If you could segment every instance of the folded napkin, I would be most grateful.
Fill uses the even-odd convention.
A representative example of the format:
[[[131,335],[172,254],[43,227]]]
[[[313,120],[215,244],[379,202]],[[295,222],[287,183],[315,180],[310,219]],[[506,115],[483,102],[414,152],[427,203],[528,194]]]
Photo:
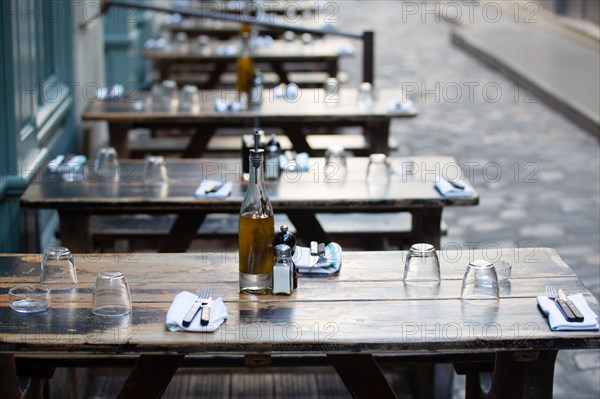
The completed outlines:
[[[590,307],[582,294],[576,294],[567,297],[577,306],[584,318],[583,322],[568,322],[565,318],[555,302],[546,296],[537,296],[537,303],[542,311],[548,319],[550,326],[553,331],[595,330],[599,330],[598,317]]]
[[[292,100],[297,100],[300,90],[299,86],[295,83],[291,83],[287,84],[282,83],[273,88],[273,94],[275,98],[282,98]]]
[[[439,176],[436,176],[434,183],[436,189],[442,196],[447,197],[469,197],[473,194],[473,190],[469,183],[466,182],[461,179],[453,180],[455,182],[464,186],[462,189],[453,185],[452,183],[445,179]]]
[[[224,99],[216,99],[215,102],[215,111],[220,112],[238,112],[243,110],[244,108],[243,104],[241,102]]]
[[[350,55],[354,53],[354,45],[350,43],[346,44],[345,44],[337,46],[336,51],[337,54],[340,55]]]
[[[297,246],[292,258],[298,272],[309,274],[334,274],[340,271],[342,260],[342,249],[340,245],[334,242],[330,242],[325,248],[324,254],[321,255],[317,263],[311,267],[311,252],[310,248]]]
[[[303,172],[308,171],[309,167],[309,156],[307,152],[303,152],[296,154],[294,159],[289,159],[286,155],[282,154],[279,158],[280,164],[280,168],[282,171],[295,172]]]
[[[87,160],[86,156],[80,155],[73,156],[67,159],[64,155],[59,155],[48,163],[48,170],[53,173],[67,173],[78,172]]]
[[[233,55],[237,54],[238,50],[236,45],[232,44],[228,45],[219,45],[216,50],[217,55]]]
[[[398,99],[392,99],[388,104],[388,112],[393,113],[395,112],[400,113],[404,113],[409,112],[414,109],[414,104],[412,100],[408,99],[404,100]]]
[[[189,327],[183,327],[182,323],[185,316],[198,296],[185,290],[176,295],[166,315],[166,328],[171,331],[209,332],[215,332],[223,322],[228,319],[228,313],[225,305],[220,297],[212,301],[210,308],[209,324],[205,326],[200,326],[201,318],[199,314],[193,319]]]
[[[225,198],[230,195],[233,185],[231,181],[222,182],[218,180],[204,180],[199,186],[196,190],[194,196],[197,198]]]

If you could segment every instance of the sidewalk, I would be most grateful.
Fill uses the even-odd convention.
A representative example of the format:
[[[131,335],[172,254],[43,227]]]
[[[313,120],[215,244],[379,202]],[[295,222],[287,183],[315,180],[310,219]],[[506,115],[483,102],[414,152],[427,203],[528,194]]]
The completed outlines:
[[[401,146],[393,155],[448,155],[457,158],[466,176],[478,189],[481,199],[479,207],[445,209],[443,217],[448,226],[448,234],[441,243],[447,248],[489,248],[492,256],[495,248],[528,247],[534,254],[537,247],[555,247],[596,298],[600,298],[600,147],[597,139],[506,77],[452,43],[452,32],[474,28],[446,22],[440,16],[445,4],[462,4],[462,2],[402,2],[380,1],[358,2],[340,1],[339,24],[354,31],[375,30],[375,87],[401,87],[417,105],[419,114],[415,119],[394,122],[391,133]],[[560,351],[555,372],[554,398],[597,399],[600,395],[600,349],[593,351]],[[515,36],[529,58],[543,65],[553,63],[546,60],[552,50],[526,52],[530,40],[544,41],[547,30],[539,28],[536,35]],[[566,75],[575,68],[581,68],[573,77],[579,78],[585,66],[576,57],[557,64],[554,73]],[[590,98],[598,94],[598,67],[585,86],[579,86],[584,94],[576,93],[569,97]],[[357,86],[361,67],[350,60],[341,64],[353,79],[346,85]],[[473,5],[473,14],[481,24],[484,2],[467,2]],[[552,33],[567,42],[573,33]],[[464,398],[457,380],[454,398]],[[480,29],[501,29],[500,24]],[[554,43],[558,39],[547,39],[547,43]],[[486,37],[494,39],[494,33],[489,33]]]
[[[487,64],[523,86],[531,86],[537,97],[587,131],[600,138],[600,42],[588,35],[579,33],[563,24],[558,17],[551,17],[548,12],[530,7],[532,3],[525,3],[518,9],[514,6],[515,2],[497,3],[502,5],[502,17],[496,22],[496,17],[480,18],[471,23],[458,22],[452,34],[453,43],[464,49]],[[447,21],[456,21],[456,16],[445,15]]]

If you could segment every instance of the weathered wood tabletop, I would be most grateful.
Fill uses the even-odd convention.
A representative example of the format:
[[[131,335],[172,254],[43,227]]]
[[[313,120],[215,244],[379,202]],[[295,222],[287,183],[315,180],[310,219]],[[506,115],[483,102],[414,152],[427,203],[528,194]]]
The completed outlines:
[[[339,70],[339,60],[343,57],[351,57],[354,53],[353,43],[347,39],[333,38],[315,38],[309,43],[304,43],[298,40],[290,42],[281,40],[276,40],[267,45],[259,46],[253,50],[252,57],[255,67],[264,72],[273,72],[277,74],[280,83],[287,83],[292,82],[290,72],[326,72],[329,77],[337,77]],[[214,40],[199,48],[192,41],[180,46],[170,46],[160,49],[149,49],[144,52],[143,57],[153,62],[160,80],[170,79],[179,80],[176,76],[176,71],[186,71],[185,76],[193,76],[194,67],[208,73],[209,77],[203,84],[196,80],[202,89],[213,89],[218,86],[222,75],[228,68],[235,71],[235,64],[241,47],[240,40],[220,41]]]
[[[343,264],[339,276],[300,278],[299,287],[291,296],[249,296],[238,293],[238,266],[236,253],[138,254],[100,254],[74,255],[80,284],[72,292],[53,293],[50,311],[34,315],[20,315],[8,307],[7,289],[18,284],[30,284],[38,281],[40,255],[0,254],[0,319],[3,323],[0,338],[0,360],[4,366],[0,389],[9,390],[14,384],[14,356],[33,355],[68,355],[73,362],[83,359],[92,366],[97,358],[107,355],[141,355],[124,389],[126,393],[154,393],[163,391],[185,355],[263,355],[262,360],[268,362],[268,355],[321,355],[331,362],[355,397],[393,397],[374,360],[377,355],[399,355],[411,360],[451,362],[461,372],[467,373],[468,390],[479,390],[479,376],[492,369],[491,394],[495,397],[551,398],[554,362],[558,350],[596,348],[600,346],[600,334],[596,331],[553,332],[536,305],[536,295],[543,295],[545,285],[550,283],[570,294],[582,293],[593,311],[599,312],[599,304],[555,250],[544,248],[507,249],[495,247],[487,250],[439,251],[442,283],[436,288],[406,287],[402,280],[405,251],[343,253]],[[213,297],[222,297],[231,317],[213,334],[167,332],[165,326],[166,312],[175,295],[182,290],[197,292],[201,286],[213,287]],[[511,280],[500,286],[500,300],[494,305],[473,305],[459,301],[461,281],[467,263],[475,259],[504,260],[513,263]],[[126,275],[131,291],[134,313],[121,319],[103,318],[91,314],[92,285],[97,273],[104,270],[120,270]],[[146,366],[160,364],[154,383],[135,387],[136,381],[147,382],[141,375]],[[367,373],[359,380],[356,373]]]
[[[95,121],[106,121],[109,126],[110,142],[116,149],[120,157],[129,158],[128,131],[135,127],[155,128],[179,128],[196,129],[182,157],[200,157],[205,150],[208,142],[218,128],[237,127],[251,127],[260,126],[264,128],[280,127],[290,139],[296,152],[312,151],[305,137],[305,128],[358,126],[363,128],[363,135],[368,139],[371,152],[388,152],[389,126],[393,118],[404,117],[413,117],[417,114],[414,107],[390,111],[388,107],[392,100],[406,100],[401,89],[387,88],[377,88],[375,92],[375,101],[372,107],[363,107],[358,100],[358,90],[354,88],[342,88],[336,93],[319,89],[301,88],[293,98],[281,98],[275,97],[272,90],[265,90],[261,106],[242,111],[219,112],[215,110],[215,100],[226,101],[233,101],[236,96],[235,90],[209,90],[200,92],[201,105],[200,109],[186,110],[179,108],[167,108],[153,103],[149,92],[134,92],[117,101],[93,101],[82,115],[82,120]]]
[[[118,184],[98,182],[98,175],[91,169],[84,168],[81,181],[67,182],[58,175],[47,172],[29,186],[21,198],[22,208],[58,209],[61,228],[61,239],[73,252],[91,251],[90,216],[94,214],[177,214],[178,218],[161,247],[159,252],[181,252],[187,249],[208,213],[238,213],[247,184],[242,181],[242,164],[240,159],[208,159],[188,160],[174,159],[167,162],[168,185],[144,184],[142,179],[143,161],[125,160],[121,161],[121,180]],[[369,185],[366,180],[368,158],[350,157],[347,161],[347,172],[324,167],[324,158],[312,158],[306,172],[284,172],[279,181],[266,182],[267,193],[272,202],[275,213],[286,213],[296,228],[298,236],[308,242],[315,240],[319,242],[332,241],[315,216],[317,212],[336,213],[386,213],[411,212],[413,242],[428,242],[439,248],[442,210],[446,206],[473,206],[478,204],[480,198],[475,190],[467,197],[443,197],[435,189],[433,179],[437,175],[454,179],[461,174],[460,166],[452,157],[438,156],[406,158],[390,158],[393,173],[389,186]],[[232,193],[226,198],[195,198],[194,193],[202,180],[233,181]]]

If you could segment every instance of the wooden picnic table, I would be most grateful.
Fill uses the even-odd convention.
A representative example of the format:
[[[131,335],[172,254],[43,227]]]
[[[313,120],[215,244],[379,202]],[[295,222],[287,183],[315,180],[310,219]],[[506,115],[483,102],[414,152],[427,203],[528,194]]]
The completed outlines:
[[[239,40],[223,41],[213,40],[198,50],[192,40],[182,47],[167,47],[159,49],[149,49],[144,52],[144,58],[153,62],[159,80],[172,79],[182,84],[186,83],[195,84],[204,89],[212,89],[218,86],[222,76],[227,70],[235,72],[235,66],[241,44]],[[348,57],[354,54],[352,43],[348,39],[334,38],[320,38],[313,40],[310,44],[305,44],[298,40],[291,42],[276,40],[269,45],[256,47],[253,51],[252,57],[254,62],[254,67],[264,72],[273,72],[277,74],[280,83],[288,83],[293,81],[289,73],[300,72],[325,72],[328,77],[337,77],[339,70],[339,60],[343,57]],[[199,75],[208,75],[207,79],[201,80]]]
[[[200,92],[201,105],[199,110],[168,108],[154,104],[150,92],[134,92],[116,101],[93,101],[81,116],[84,121],[106,121],[109,127],[110,143],[122,158],[130,158],[131,153],[129,145],[128,133],[131,129],[140,127],[153,129],[166,128],[176,128],[193,130],[193,137],[181,155],[186,158],[200,157],[205,152],[208,142],[218,129],[232,127],[248,127],[248,133],[252,133],[252,128],[259,126],[265,129],[269,134],[268,128],[281,128],[291,141],[295,152],[311,152],[311,148],[306,139],[307,129],[348,127],[349,126],[362,127],[370,153],[389,151],[389,135],[390,123],[393,118],[413,117],[417,114],[413,105],[407,109],[389,111],[388,107],[391,100],[405,100],[402,90],[391,88],[377,88],[375,101],[372,107],[362,107],[358,99],[358,88],[342,88],[336,93],[322,89],[301,88],[296,96],[288,98],[275,96],[273,90],[264,90],[262,105],[245,110],[220,112],[215,109],[215,101],[233,101],[236,97],[235,90],[209,90]]]
[[[600,312],[599,303],[554,249],[533,248],[439,251],[442,284],[434,288],[405,287],[402,280],[405,251],[345,252],[339,276],[300,278],[298,289],[290,296],[249,296],[238,293],[238,266],[236,253],[135,254],[74,254],[79,280],[76,290],[53,292],[50,309],[44,314],[20,315],[8,307],[7,290],[18,284],[33,284],[39,281],[40,254],[0,254],[0,317],[3,322],[0,337],[0,398],[18,397],[17,372],[52,367],[88,367],[107,365],[133,367],[119,397],[159,397],[179,367],[239,365],[256,367],[274,365],[307,366],[318,364],[332,364],[354,398],[395,398],[378,365],[387,362],[410,364],[413,369],[437,363],[453,364],[458,373],[467,375],[466,386],[467,397],[513,398],[551,398],[556,355],[559,350],[597,349],[600,344],[599,331],[552,331],[536,304],[536,295],[543,295],[545,285],[553,284],[569,294],[582,293],[593,311]],[[222,296],[230,317],[215,333],[169,332],[165,327],[166,312],[176,294],[182,291],[198,292],[201,286],[212,287],[214,298]],[[461,280],[467,264],[474,259],[504,260],[512,263],[512,278],[500,287],[500,300],[494,305],[477,305],[460,302]],[[123,272],[129,284],[133,305],[132,315],[110,319],[91,314],[92,285],[98,271],[117,270]],[[434,381],[423,380],[417,397],[432,398],[436,394]]]
[[[99,183],[95,171],[86,169],[81,181],[66,182],[58,174],[46,173],[28,186],[20,201],[22,207],[29,209],[56,209],[59,215],[61,241],[74,252],[84,252],[92,250],[90,219],[92,215],[150,214],[154,215],[177,214],[177,218],[159,249],[160,252],[186,252],[207,214],[216,213],[238,214],[247,184],[241,180],[242,164],[240,159],[203,159],[191,160],[169,159],[167,163],[168,185],[143,184],[142,177],[143,161],[121,160],[121,181],[117,183]],[[285,172],[279,181],[265,183],[275,213],[285,213],[296,228],[297,237],[305,241],[331,242],[330,236],[315,217],[318,212],[338,214],[365,213],[388,213],[409,212],[412,216],[411,228],[408,234],[415,242],[427,242],[438,248],[440,244],[442,211],[445,206],[473,206],[478,204],[480,198],[475,190],[467,197],[443,197],[436,190],[432,181],[436,171],[440,175],[460,173],[460,167],[453,158],[444,156],[418,157],[392,159],[392,167],[397,171],[404,171],[404,175],[394,174],[388,188],[375,187],[366,183],[367,158],[348,158],[346,176],[333,170],[325,172],[323,158],[312,158],[306,172]],[[202,180],[233,181],[232,193],[227,198],[195,198],[194,193]],[[371,234],[382,234],[379,230]]]

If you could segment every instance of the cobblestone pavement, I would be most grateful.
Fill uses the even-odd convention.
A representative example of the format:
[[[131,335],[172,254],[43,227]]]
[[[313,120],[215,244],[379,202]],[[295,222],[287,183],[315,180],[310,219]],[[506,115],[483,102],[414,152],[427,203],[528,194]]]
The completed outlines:
[[[417,105],[420,114],[412,120],[398,120],[393,124],[392,133],[400,144],[397,155],[449,155],[457,158],[467,178],[474,183],[482,199],[478,207],[448,208],[443,213],[449,229],[442,246],[457,245],[465,249],[476,246],[493,249],[500,247],[555,247],[596,297],[600,297],[600,149],[598,141],[539,101],[525,88],[518,88],[510,81],[450,43],[450,36],[453,25],[438,18],[434,3],[383,1],[358,2],[338,1],[339,28],[353,31],[374,30],[376,41],[376,87],[402,87]],[[600,398],[600,350],[589,351],[560,351],[556,367],[555,398]],[[351,59],[341,65],[350,75],[349,85],[358,85],[361,74],[360,62]],[[463,397],[464,393],[457,387],[455,397]],[[483,12],[475,6],[473,12]]]

